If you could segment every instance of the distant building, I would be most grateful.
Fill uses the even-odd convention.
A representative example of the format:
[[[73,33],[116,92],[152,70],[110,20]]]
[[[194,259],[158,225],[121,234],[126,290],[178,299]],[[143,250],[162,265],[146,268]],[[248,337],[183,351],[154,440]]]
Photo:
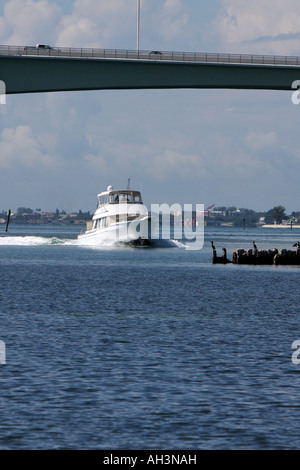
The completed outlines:
[[[56,214],[53,212],[42,212],[42,216],[46,218],[54,218]]]

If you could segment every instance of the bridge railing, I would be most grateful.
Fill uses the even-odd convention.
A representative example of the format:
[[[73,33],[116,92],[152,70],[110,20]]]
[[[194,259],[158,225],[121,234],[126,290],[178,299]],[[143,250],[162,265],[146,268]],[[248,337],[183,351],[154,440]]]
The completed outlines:
[[[0,45],[0,55],[11,56],[31,56],[54,57],[80,58],[93,59],[109,59],[132,60],[171,62],[213,63],[251,64],[272,65],[283,65],[300,66],[300,57],[296,56],[260,55],[256,54],[238,54],[216,53],[190,52],[154,51],[111,49],[81,48],[55,47],[47,49],[30,46],[20,46]]]

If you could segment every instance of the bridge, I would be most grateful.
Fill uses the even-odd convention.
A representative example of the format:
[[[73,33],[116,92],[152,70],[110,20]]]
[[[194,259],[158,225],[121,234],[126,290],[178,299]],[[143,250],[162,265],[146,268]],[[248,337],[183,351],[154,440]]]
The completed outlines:
[[[300,80],[300,56],[290,56],[212,53],[204,53],[153,51],[139,51],[115,49],[67,48],[40,48],[33,46],[5,46],[0,46],[0,80],[5,82],[7,94],[61,91],[90,90],[136,89],[185,89],[189,88],[228,89],[291,90],[292,84],[295,80]]]

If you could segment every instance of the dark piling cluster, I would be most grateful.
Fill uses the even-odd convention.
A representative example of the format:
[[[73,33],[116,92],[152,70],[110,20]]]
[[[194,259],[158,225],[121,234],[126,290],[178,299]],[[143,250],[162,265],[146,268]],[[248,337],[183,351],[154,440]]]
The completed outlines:
[[[257,250],[257,251],[250,249],[246,250],[240,249],[233,253],[233,263],[236,264],[251,264],[251,265],[255,264],[272,265],[274,258],[278,253],[278,249],[270,250]]]
[[[216,249],[212,241],[211,243],[213,252],[213,256],[212,260],[213,264],[224,264],[231,263],[231,262],[227,257],[227,251],[224,247],[222,250],[223,251],[222,256],[219,257],[218,258]]]
[[[294,244],[295,250],[289,250],[283,249],[279,252],[276,248],[267,250],[258,250],[254,240],[253,243],[253,249],[243,250],[245,249],[239,249],[233,252],[232,261],[227,258],[227,253],[224,247],[222,256],[218,257],[216,249],[212,241],[211,243],[213,251],[212,264],[225,264],[230,263],[235,264],[258,265],[300,265],[300,241]]]
[[[285,249],[281,250],[280,254],[278,254],[275,256],[273,261],[275,265],[300,265],[300,247],[298,246],[296,250],[287,250]]]

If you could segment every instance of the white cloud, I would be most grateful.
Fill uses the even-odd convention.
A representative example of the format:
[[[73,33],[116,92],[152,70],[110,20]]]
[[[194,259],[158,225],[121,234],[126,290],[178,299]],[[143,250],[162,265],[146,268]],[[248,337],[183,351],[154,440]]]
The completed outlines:
[[[64,16],[60,25],[56,44],[62,46],[77,47],[132,48],[136,40],[136,23],[137,5],[136,0],[116,0],[112,1],[102,0],[77,0],[70,15]],[[182,36],[189,20],[183,0],[151,0],[151,2],[141,1],[141,43],[144,44],[150,30],[156,32],[157,40],[169,42]]]
[[[57,45],[71,47],[109,47],[109,43],[115,37],[125,35],[129,27],[134,24],[130,21],[135,17],[135,5],[132,4],[132,8],[128,5],[128,1],[124,0],[116,0],[112,1],[102,0],[77,0],[74,4],[72,15],[64,16],[59,27],[59,33],[57,39]]]
[[[274,147],[276,146],[278,141],[276,132],[272,131],[271,131],[267,133],[255,132],[251,132],[246,136],[245,140],[247,144],[253,151],[262,150],[269,147]]]
[[[63,18],[62,22],[59,29],[59,33],[57,41],[56,40],[57,45],[62,45],[65,47],[93,47],[97,48],[101,47],[102,43],[97,25],[92,19],[82,17],[79,15],[74,14],[74,15]]]
[[[221,0],[222,8],[215,22],[215,31],[220,37],[222,44],[222,49],[235,52],[246,52],[280,54],[299,54],[300,24],[300,5],[298,0],[286,0],[283,2],[280,0],[253,0],[250,2],[235,0]]]
[[[7,0],[3,8],[3,15],[0,19],[0,39],[2,43],[17,45],[43,43],[60,46],[73,47],[88,47],[119,48],[130,49],[135,47],[136,41],[136,19],[137,7],[136,0],[115,0],[111,1],[103,0],[75,0],[70,14],[63,14],[64,5],[57,1],[45,0]],[[151,47],[152,40],[146,38],[155,31],[156,41],[160,41],[163,49],[163,41],[169,43],[184,36],[189,20],[187,9],[182,0],[151,0],[151,2],[141,1],[141,43],[151,42],[145,47]]]
[[[0,22],[0,38],[3,42],[14,45],[44,43],[53,43],[55,39],[56,28],[61,19],[61,10],[56,4],[47,0],[41,0],[37,1],[29,0],[10,0],[6,2],[4,9],[4,14]]]
[[[6,20],[2,17],[0,17],[0,38],[6,39],[7,35],[8,36],[10,29],[8,24]]]
[[[159,13],[158,17],[157,28],[162,36],[168,41],[180,36],[183,32],[187,25],[189,20],[188,15],[185,10],[182,0],[166,0],[161,11]]]
[[[54,167],[57,163],[53,157],[49,155],[45,147],[45,143],[48,139],[48,145],[52,146],[51,142],[52,140],[50,135],[35,136],[28,125],[20,125],[15,128],[6,128],[1,132],[0,147],[0,168],[12,168],[16,165],[29,168],[40,167]]]
[[[107,162],[105,158],[101,155],[97,154],[98,155],[92,154],[87,154],[83,156],[84,159],[87,163],[89,167],[90,168],[100,174],[104,172],[107,172],[108,168]]]

